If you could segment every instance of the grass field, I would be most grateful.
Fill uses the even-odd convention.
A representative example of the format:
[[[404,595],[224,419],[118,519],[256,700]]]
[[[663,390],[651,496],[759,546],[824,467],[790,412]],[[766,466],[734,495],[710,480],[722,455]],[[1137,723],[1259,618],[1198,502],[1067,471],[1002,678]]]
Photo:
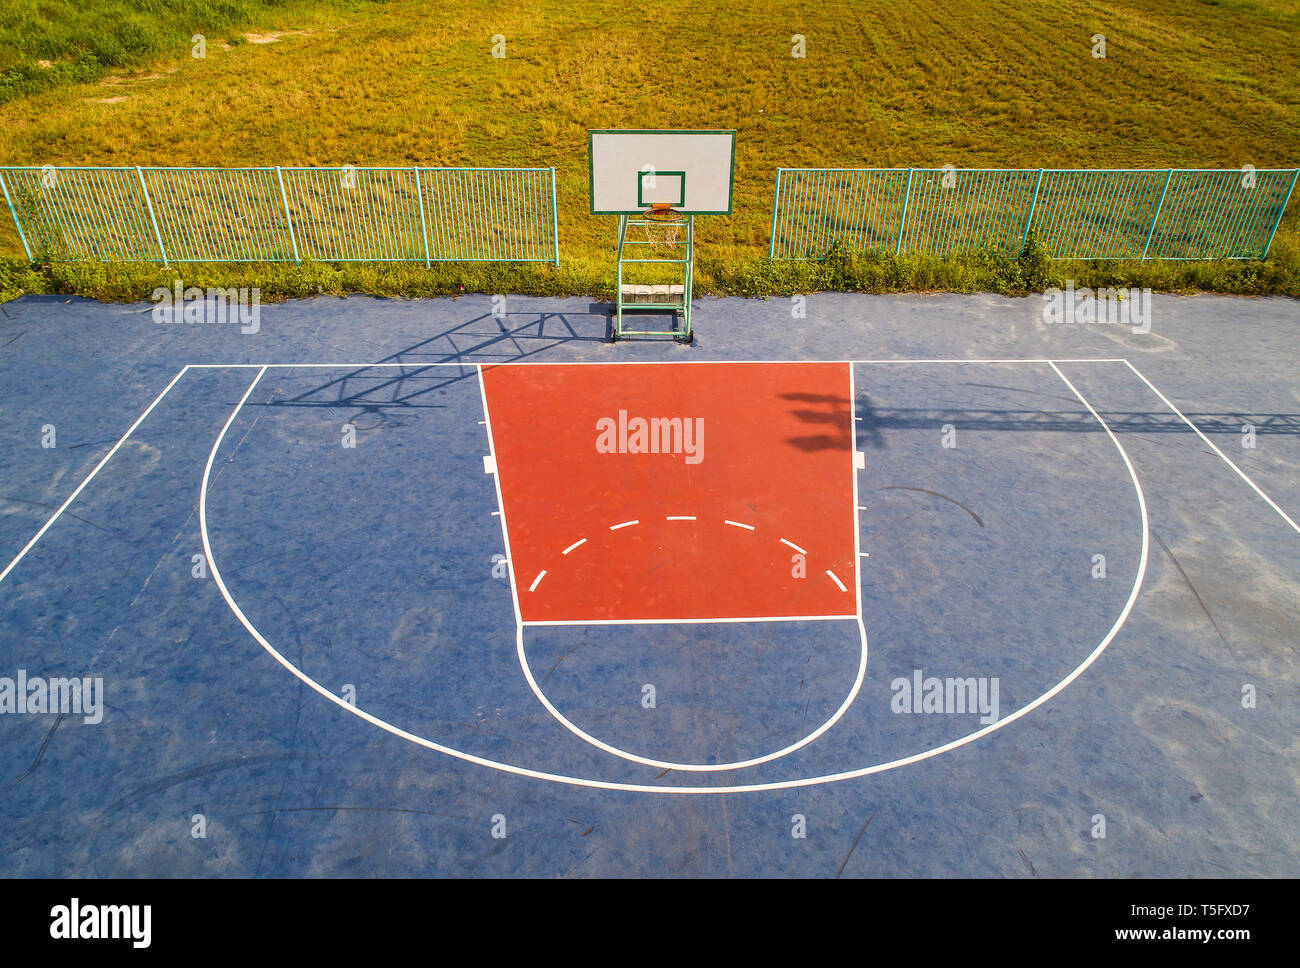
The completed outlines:
[[[588,291],[611,274],[614,220],[587,215],[586,129],[594,127],[735,127],[738,131],[735,212],[698,221],[701,291],[738,291],[764,283],[755,273],[787,273],[791,285],[815,281],[816,270],[765,268],[774,169],[781,166],[1134,167],[1290,167],[1300,162],[1300,3],[1200,2],[1047,3],[1039,2],[856,2],[795,9],[774,0],[743,0],[716,8],[666,4],[649,19],[643,8],[602,0],[524,0],[508,7],[456,0],[438,5],[403,3],[184,4],[132,20],[156,26],[136,46],[115,42],[133,71],[112,70],[90,83],[59,83],[0,102],[0,161],[8,164],[281,165],[406,164],[556,167],[563,268],[517,272],[518,287]],[[0,59],[7,76],[36,77],[35,58],[85,65],[87,25],[125,22],[121,3],[48,4],[0,2]],[[1294,198],[1266,266],[1054,266],[1072,277],[1151,279],[1162,288],[1300,293],[1300,206]],[[850,270],[860,287],[1006,289],[979,260],[909,260]],[[297,271],[302,288],[328,287],[346,277],[372,288],[422,291],[502,279],[475,266],[422,277],[423,269],[310,269]],[[39,44],[21,27],[23,13],[55,22]],[[205,58],[189,57],[190,34],[212,31]],[[47,269],[35,274],[47,286],[63,286],[74,272]],[[2,226],[0,252],[20,253],[11,224]],[[791,57],[793,34],[806,36],[806,58]],[[244,29],[257,32],[254,43],[221,44]],[[118,279],[150,276],[138,268],[105,270]],[[1106,58],[1093,58],[1093,34],[1106,36]],[[506,37],[506,57],[491,56],[493,34]],[[10,264],[6,292],[21,270]]]

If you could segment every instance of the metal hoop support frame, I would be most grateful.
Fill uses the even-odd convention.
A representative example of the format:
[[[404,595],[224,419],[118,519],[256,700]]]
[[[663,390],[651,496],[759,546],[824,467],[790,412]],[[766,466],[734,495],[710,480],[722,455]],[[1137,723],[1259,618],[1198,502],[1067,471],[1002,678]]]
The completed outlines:
[[[672,336],[676,341],[689,344],[694,341],[691,323],[691,306],[693,282],[693,214],[679,212],[666,205],[656,205],[638,216],[620,215],[618,229],[616,309],[610,342],[629,336]],[[641,285],[625,282],[625,265],[675,265],[680,267],[681,283]],[[669,314],[680,318],[681,325],[665,329],[629,329],[624,327],[624,313],[631,314],[648,313]],[[648,248],[676,250],[670,255],[643,256],[639,253],[654,251]]]

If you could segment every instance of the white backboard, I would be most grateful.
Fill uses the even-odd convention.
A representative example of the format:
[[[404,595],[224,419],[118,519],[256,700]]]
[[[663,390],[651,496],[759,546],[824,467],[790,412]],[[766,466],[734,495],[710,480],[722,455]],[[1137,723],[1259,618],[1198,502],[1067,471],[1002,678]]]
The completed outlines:
[[[640,214],[656,202],[667,203],[680,212],[698,214],[729,214],[732,207],[735,130],[606,129],[589,131],[590,190],[591,214]]]

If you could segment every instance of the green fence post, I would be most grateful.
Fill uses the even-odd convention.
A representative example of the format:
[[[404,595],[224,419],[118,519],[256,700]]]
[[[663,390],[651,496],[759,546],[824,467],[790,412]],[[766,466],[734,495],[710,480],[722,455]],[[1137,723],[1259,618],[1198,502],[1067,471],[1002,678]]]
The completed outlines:
[[[901,245],[910,197],[910,189],[912,182],[914,169],[909,168],[904,200],[900,217],[900,222],[896,244],[895,256],[901,253]]]
[[[769,261],[773,260],[775,248],[778,207],[782,169],[777,168],[774,188],[772,206],[772,217],[770,233],[769,256]]]
[[[1163,205],[1173,173],[1173,169],[1169,169],[1155,213],[1145,241],[1143,252],[1141,259],[1145,260]]]
[[[135,166],[139,182],[146,204],[157,244],[161,253],[163,265],[168,265],[169,261],[164,247],[152,204],[142,173],[141,167]]]
[[[281,169],[278,165],[276,171],[279,190],[295,262],[299,264],[301,263],[292,220],[287,202],[287,197]]]
[[[1028,233],[1031,227],[1043,175],[1043,169],[1040,168],[1037,173],[1034,190],[1034,192],[1026,219],[1020,249],[1017,255],[1024,251]]]
[[[413,168],[415,176],[423,248],[425,259],[426,269],[431,268],[428,234],[427,230],[422,190],[419,172],[419,167]]]
[[[28,261],[33,261],[32,254],[13,201],[8,190],[7,185],[2,172],[0,172],[0,190],[3,190],[4,197],[7,203],[25,253]]]
[[[1300,175],[1300,169],[1293,169],[1291,183],[1283,200],[1279,208],[1277,217],[1267,240],[1260,258],[1266,258],[1272,242],[1287,206],[1297,181],[1297,176]]]
[[[560,263],[559,253],[558,222],[556,196],[556,182],[555,167],[550,169],[552,224],[552,228],[555,250],[554,265],[558,267]]]

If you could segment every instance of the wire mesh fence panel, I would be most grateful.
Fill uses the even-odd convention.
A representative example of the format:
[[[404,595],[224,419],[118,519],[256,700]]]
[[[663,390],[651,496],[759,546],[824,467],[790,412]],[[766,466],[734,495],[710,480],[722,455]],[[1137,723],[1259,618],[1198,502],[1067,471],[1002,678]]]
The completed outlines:
[[[241,262],[246,261],[290,261],[294,259],[285,212],[281,201],[275,168],[239,169],[158,169],[142,170],[159,228],[163,248],[171,261]]]
[[[284,168],[283,175],[288,207],[300,256],[323,261],[424,261],[424,252],[414,169],[348,168]]]
[[[1292,190],[1295,173],[1287,170],[1239,171],[1174,171],[1149,253],[1151,257],[1172,259],[1259,258],[1265,254],[1274,227]]]
[[[1036,204],[1033,228],[1047,252],[1054,258],[1120,259],[1141,258],[1168,173],[1163,170],[1045,170]]]
[[[1,169],[12,212],[31,257],[51,261],[82,259],[159,261],[162,257],[148,210],[138,168],[64,168],[24,166]]]
[[[991,246],[1004,251],[1019,252],[1037,178],[1037,170],[988,170],[914,169],[906,219],[897,249],[943,254],[961,250],[973,250]]]
[[[559,261],[554,169],[456,169],[370,167],[312,168],[68,168],[20,166],[0,168],[0,183],[18,238],[29,258],[53,261],[87,259],[171,262],[384,261]]]
[[[863,169],[782,169],[776,172],[769,257],[780,259],[819,258],[834,250],[948,253],[992,247],[1014,256],[1019,253],[1032,229],[1052,259],[1226,258],[1264,258],[1296,183],[1297,169],[1237,170]]]
[[[425,214],[429,225],[430,260],[435,261],[553,261],[558,250],[554,212],[553,172],[549,169],[420,169]]]
[[[893,245],[897,235],[908,172],[895,170],[782,169],[778,173],[775,194],[771,256],[775,258],[811,258],[838,246],[855,252]]]

